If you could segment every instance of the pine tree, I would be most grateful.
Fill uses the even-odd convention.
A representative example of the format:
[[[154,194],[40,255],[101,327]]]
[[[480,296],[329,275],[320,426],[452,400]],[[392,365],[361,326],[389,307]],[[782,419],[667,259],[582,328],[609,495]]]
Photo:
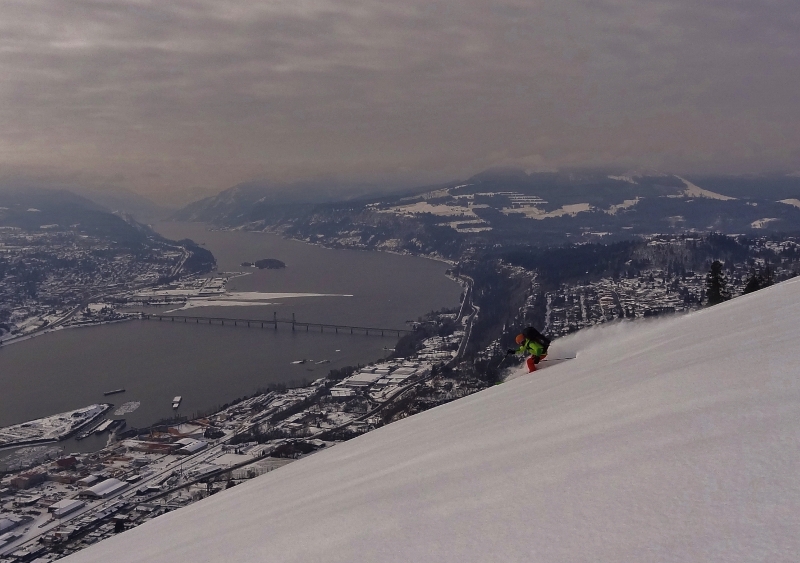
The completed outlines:
[[[723,272],[723,264],[718,261],[714,261],[711,266],[710,270],[706,277],[706,294],[709,306],[718,304],[731,298],[731,296],[727,288],[727,280]]]
[[[751,269],[751,272],[744,289],[745,294],[760,290],[773,284],[773,274],[768,265],[763,270],[759,268],[759,270]]]

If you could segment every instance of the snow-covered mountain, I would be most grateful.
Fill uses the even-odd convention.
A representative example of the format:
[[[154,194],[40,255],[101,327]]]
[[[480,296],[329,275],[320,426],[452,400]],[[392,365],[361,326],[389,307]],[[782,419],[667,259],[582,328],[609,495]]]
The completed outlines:
[[[69,563],[88,562],[454,562],[683,562],[798,561],[800,542],[800,278],[687,316],[641,324],[622,324],[575,334],[554,344],[552,357],[577,351],[577,359],[513,378],[503,384],[388,426],[164,516],[72,556]]]

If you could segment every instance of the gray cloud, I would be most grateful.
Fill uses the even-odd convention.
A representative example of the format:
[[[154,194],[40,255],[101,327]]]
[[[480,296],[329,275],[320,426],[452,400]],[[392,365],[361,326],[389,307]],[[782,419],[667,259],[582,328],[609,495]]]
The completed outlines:
[[[494,164],[520,164],[536,169],[599,164],[651,167],[681,171],[749,172],[800,168],[800,74],[800,17],[795,0],[535,0],[519,1],[465,0],[460,3],[414,0],[395,3],[354,0],[239,1],[11,0],[0,4],[0,174],[118,185],[170,200],[197,186],[220,189],[255,176],[289,180],[323,174],[364,179],[422,182],[462,176]]]

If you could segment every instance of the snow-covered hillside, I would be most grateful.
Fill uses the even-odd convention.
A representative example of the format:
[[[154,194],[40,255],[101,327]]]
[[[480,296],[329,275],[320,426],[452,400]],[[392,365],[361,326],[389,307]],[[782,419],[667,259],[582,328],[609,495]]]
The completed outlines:
[[[504,384],[391,425],[157,519],[70,557],[70,563],[85,562],[423,562],[679,562],[798,561],[800,551],[800,278],[688,316],[638,325],[619,325],[559,342],[556,349],[578,348],[579,358],[510,380]]]

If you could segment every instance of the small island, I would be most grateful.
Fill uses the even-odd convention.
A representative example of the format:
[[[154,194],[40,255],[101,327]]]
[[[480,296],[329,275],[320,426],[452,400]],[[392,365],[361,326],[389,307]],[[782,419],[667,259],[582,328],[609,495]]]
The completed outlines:
[[[266,259],[262,259],[254,262],[244,262],[240,265],[243,267],[255,267],[261,269],[282,269],[286,267],[286,264],[280,260],[270,258]]]

